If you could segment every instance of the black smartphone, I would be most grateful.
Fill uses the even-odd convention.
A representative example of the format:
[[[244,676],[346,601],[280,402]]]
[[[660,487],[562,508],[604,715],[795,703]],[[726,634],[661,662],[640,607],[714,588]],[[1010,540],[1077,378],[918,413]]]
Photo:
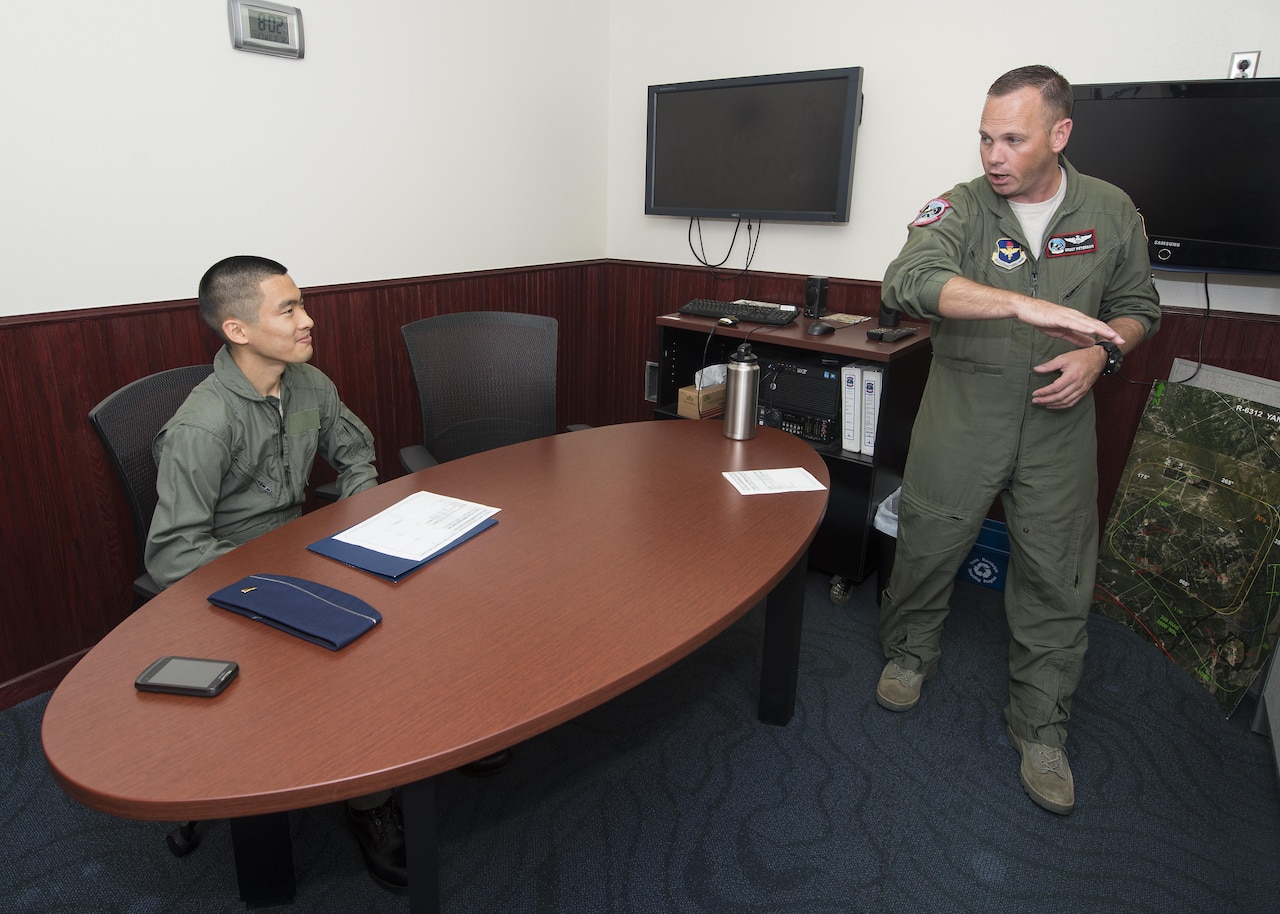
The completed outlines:
[[[135,688],[139,690],[205,697],[211,697],[220,693],[238,675],[238,665],[231,661],[171,656],[165,656],[150,664],[135,680]]]

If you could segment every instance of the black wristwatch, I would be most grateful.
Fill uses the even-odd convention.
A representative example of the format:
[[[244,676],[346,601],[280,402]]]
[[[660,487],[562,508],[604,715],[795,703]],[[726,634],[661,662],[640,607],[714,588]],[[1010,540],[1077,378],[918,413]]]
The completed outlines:
[[[1123,362],[1123,352],[1117,345],[1106,340],[1096,342],[1096,346],[1101,346],[1104,350],[1107,357],[1106,362],[1101,372],[1101,376],[1108,376],[1118,372]]]

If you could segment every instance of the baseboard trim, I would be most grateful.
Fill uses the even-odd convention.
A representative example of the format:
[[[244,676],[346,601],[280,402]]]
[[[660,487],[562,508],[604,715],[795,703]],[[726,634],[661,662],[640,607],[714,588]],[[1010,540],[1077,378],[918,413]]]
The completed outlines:
[[[0,684],[0,710],[5,710],[56,687],[76,663],[87,653],[86,649]]]

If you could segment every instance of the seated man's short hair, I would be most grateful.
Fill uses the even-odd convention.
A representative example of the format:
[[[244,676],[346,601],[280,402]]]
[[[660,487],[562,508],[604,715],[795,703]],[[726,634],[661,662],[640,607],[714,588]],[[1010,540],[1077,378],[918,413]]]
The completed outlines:
[[[218,262],[208,269],[200,281],[198,296],[201,315],[205,322],[223,339],[222,323],[231,317],[250,325],[256,324],[262,299],[260,285],[264,280],[289,272],[282,264],[270,259],[249,255],[236,255]]]

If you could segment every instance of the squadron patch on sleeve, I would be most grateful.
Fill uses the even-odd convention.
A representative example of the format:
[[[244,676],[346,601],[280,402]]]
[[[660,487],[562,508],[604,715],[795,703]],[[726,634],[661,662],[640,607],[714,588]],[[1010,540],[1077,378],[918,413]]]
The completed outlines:
[[[953,208],[945,198],[939,197],[930,200],[919,212],[910,225],[918,227],[929,225],[940,221]]]

